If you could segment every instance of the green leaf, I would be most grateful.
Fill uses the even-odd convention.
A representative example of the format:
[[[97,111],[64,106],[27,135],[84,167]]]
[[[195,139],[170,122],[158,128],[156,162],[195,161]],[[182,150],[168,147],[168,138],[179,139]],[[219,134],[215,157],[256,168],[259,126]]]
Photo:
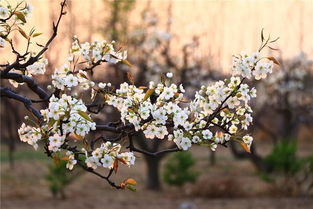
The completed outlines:
[[[94,122],[92,120],[87,113],[80,110],[78,110],[78,114],[86,120],[90,122]]]
[[[134,186],[130,185],[128,185],[125,187],[131,191],[136,192],[137,190]]]
[[[53,127],[53,126],[56,122],[56,120],[52,119],[50,119],[48,125],[49,127]]]
[[[42,35],[42,33],[38,32],[39,33],[35,33],[31,36],[33,37],[36,37]]]

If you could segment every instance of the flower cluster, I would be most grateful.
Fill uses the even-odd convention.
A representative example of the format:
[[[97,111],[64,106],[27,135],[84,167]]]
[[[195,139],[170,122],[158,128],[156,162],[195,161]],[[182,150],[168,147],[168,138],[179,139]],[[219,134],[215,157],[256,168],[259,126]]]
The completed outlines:
[[[73,152],[69,151],[66,152],[67,159],[65,160],[67,160],[66,169],[67,167],[70,171],[71,170],[73,169],[75,164],[77,164],[77,160],[75,158],[75,154],[74,156]]]
[[[74,59],[74,55],[81,55],[88,63],[89,64],[93,64],[99,62],[107,62],[115,64],[127,58],[127,53],[126,51],[120,52],[116,51],[113,46],[114,42],[109,43],[106,41],[95,41],[91,43],[87,42],[80,44],[79,41],[75,35],[72,47],[71,47],[69,60],[73,60]]]
[[[91,168],[95,169],[100,166],[107,168],[113,168],[115,164],[119,161],[129,166],[134,165],[135,161],[135,157],[133,153],[131,152],[126,152],[120,153],[121,149],[121,145],[116,143],[106,142],[107,143],[102,143],[100,147],[95,149],[90,155],[86,150],[82,150],[85,151],[86,160],[85,161],[87,166]]]
[[[87,74],[85,71],[79,70],[78,73],[74,73],[69,67],[67,64],[64,65],[57,69],[55,69],[54,73],[52,76],[52,85],[56,88],[63,90],[66,89],[64,88],[70,89],[73,87],[78,86],[78,84],[85,90],[86,90],[93,86],[94,84],[95,83],[87,79]]]
[[[239,75],[250,79],[253,75],[256,80],[260,80],[261,79],[266,78],[268,73],[272,73],[273,63],[272,61],[268,62],[261,62],[260,52],[251,53],[253,54],[249,55],[243,52],[239,55],[234,57],[232,67],[233,65],[233,75]]]
[[[64,144],[65,140],[65,136],[64,135],[60,135],[56,133],[54,135],[49,137],[49,144],[48,149],[53,152],[55,152],[60,151],[60,147]]]
[[[73,133],[79,136],[83,137],[91,131],[89,130],[95,130],[95,124],[86,113],[87,108],[82,101],[63,94],[61,98],[57,98],[53,95],[49,101],[49,107],[46,109],[40,111],[44,117],[45,124],[39,128],[35,128],[30,126],[26,126],[24,122],[18,132],[21,140],[30,144],[34,146],[35,150],[38,146],[37,141],[46,137],[43,136],[47,136],[48,140],[48,149],[53,152],[57,152],[60,151],[61,146],[65,143],[65,139],[68,134]]]
[[[24,142],[26,142],[34,147],[35,150],[36,148],[37,150],[38,146],[37,142],[42,139],[42,134],[40,128],[36,128],[31,126],[27,126],[24,122],[21,127],[18,129],[18,133],[21,141]]]
[[[46,70],[46,66],[48,65],[48,60],[46,59],[40,59],[40,60],[29,66],[27,66],[27,73],[31,75],[44,74]]]
[[[156,85],[151,81],[150,88],[146,92],[142,89],[126,83],[121,84],[120,88],[113,93],[108,95],[107,103],[117,108],[121,113],[121,118],[124,123],[129,122],[133,124],[136,130],[142,130],[146,137],[151,139],[156,138],[162,139],[167,138],[174,141],[179,148],[186,150],[190,148],[192,144],[203,143],[210,143],[213,150],[216,150],[216,144],[222,144],[230,139],[230,137],[238,132],[239,128],[246,130],[252,121],[251,115],[252,111],[248,103],[251,98],[256,96],[256,91],[254,88],[250,89],[247,84],[242,84],[239,77],[231,77],[231,80],[220,81],[210,86],[203,86],[200,91],[196,93],[195,99],[191,101],[189,106],[184,107],[184,89],[182,85],[178,86],[174,84],[167,84],[160,83]],[[222,126],[226,129],[225,133],[219,132],[213,134],[211,129],[216,126]],[[219,113],[209,120],[207,116],[214,113],[215,111]]]
[[[95,123],[91,119],[87,113],[86,115],[87,108],[82,101],[67,95],[63,94],[61,98],[57,98],[53,95],[49,101],[49,107],[46,109],[40,111],[44,117],[44,120],[50,127],[47,128],[52,128],[52,131],[60,135],[65,135],[69,133],[75,133],[75,134],[83,137],[91,131],[89,130],[95,130]]]

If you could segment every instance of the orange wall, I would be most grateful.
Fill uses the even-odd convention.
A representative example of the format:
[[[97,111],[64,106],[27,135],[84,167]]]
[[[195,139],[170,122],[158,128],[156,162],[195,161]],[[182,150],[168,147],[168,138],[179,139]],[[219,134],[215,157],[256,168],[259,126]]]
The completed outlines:
[[[173,53],[180,51],[183,44],[190,41],[195,34],[200,36],[201,45],[198,52],[200,56],[209,54],[213,56],[214,63],[218,66],[222,66],[224,71],[228,71],[231,60],[231,55],[238,53],[243,50],[252,51],[256,49],[259,44],[261,28],[265,28],[265,33],[269,33],[274,37],[280,36],[280,41],[275,45],[282,50],[283,56],[287,58],[297,55],[301,49],[313,58],[313,0],[210,0],[172,0],[172,30],[174,34]],[[101,38],[99,27],[103,25],[106,13],[106,9],[101,0],[71,0],[69,11],[62,23],[60,34],[49,53],[49,57],[55,66],[59,66],[66,55],[70,41],[70,34],[76,34],[84,40]],[[51,31],[51,19],[57,17],[59,0],[29,0],[34,8],[33,17],[30,23],[36,27],[42,33],[46,34],[39,38],[41,44],[46,39]],[[169,0],[151,0],[151,7],[160,17],[160,23],[164,30],[167,19]],[[135,25],[139,22],[142,9],[146,6],[148,0],[137,0],[136,6],[131,15],[131,25]],[[0,62],[6,59],[10,59],[7,48],[1,54]],[[10,0],[13,2],[17,0]]]

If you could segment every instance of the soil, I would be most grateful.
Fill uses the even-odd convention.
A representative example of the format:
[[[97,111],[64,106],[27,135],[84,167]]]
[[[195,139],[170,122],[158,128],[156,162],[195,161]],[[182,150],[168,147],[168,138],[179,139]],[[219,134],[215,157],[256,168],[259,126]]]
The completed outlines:
[[[262,181],[258,176],[255,169],[249,161],[243,160],[239,161],[234,159],[229,150],[222,148],[216,153],[217,164],[212,167],[209,163],[209,151],[204,148],[200,147],[192,150],[193,154],[197,160],[196,168],[201,174],[196,183],[189,183],[180,188],[164,185],[162,185],[162,191],[156,192],[145,189],[145,165],[143,159],[139,157],[135,166],[131,168],[121,167],[114,180],[120,182],[127,178],[134,178],[138,183],[137,192],[133,192],[126,190],[118,191],[112,188],[105,182],[101,179],[91,174],[84,174],[65,189],[66,199],[54,198],[51,194],[47,182],[43,176],[48,172],[47,165],[51,162],[47,159],[40,159],[26,160],[21,159],[17,160],[13,169],[10,167],[8,162],[1,162],[1,208],[6,209],[73,209],[96,209],[100,208],[113,209],[176,209],[200,209],[204,208],[215,209],[224,209],[228,208],[239,209],[313,209],[313,198],[288,197],[278,194],[274,194],[271,189],[271,185]],[[312,151],[304,146],[304,154]],[[269,152],[268,148],[264,146],[264,153]],[[29,149],[23,146],[20,150]],[[107,172],[104,169],[100,172]]]

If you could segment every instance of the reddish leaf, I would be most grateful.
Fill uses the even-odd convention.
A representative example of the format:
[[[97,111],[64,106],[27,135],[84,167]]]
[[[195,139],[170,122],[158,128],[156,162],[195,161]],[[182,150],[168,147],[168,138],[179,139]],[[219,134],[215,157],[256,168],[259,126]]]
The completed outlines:
[[[118,160],[115,160],[113,164],[113,169],[115,173],[117,173],[118,167]]]
[[[132,185],[137,185],[137,183],[134,179],[130,178],[124,181],[126,182],[123,183],[127,184]]]
[[[29,39],[29,37],[28,36],[22,28],[18,27],[18,30],[23,37],[27,39]]]
[[[272,57],[268,57],[266,58],[274,62],[275,64],[280,65],[280,63],[275,59],[277,58],[275,58],[271,56]]]
[[[241,145],[246,152],[251,153],[250,149],[244,142],[240,142]]]

